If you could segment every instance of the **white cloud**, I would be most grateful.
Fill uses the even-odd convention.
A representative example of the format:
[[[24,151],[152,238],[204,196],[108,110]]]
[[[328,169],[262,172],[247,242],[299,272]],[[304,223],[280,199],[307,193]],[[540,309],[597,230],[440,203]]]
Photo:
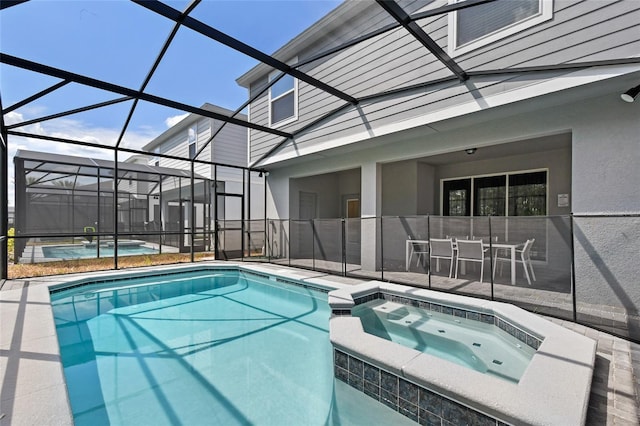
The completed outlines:
[[[14,111],[12,111],[5,115],[5,123],[6,125],[10,125],[24,121],[23,114],[18,113]]]
[[[168,117],[165,121],[167,128],[171,128],[189,115],[188,113],[184,113],[186,114],[182,114],[174,116]]]

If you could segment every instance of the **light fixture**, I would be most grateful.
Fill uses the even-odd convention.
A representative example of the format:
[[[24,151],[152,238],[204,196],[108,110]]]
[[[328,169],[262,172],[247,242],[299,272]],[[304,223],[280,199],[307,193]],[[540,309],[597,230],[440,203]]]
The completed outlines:
[[[638,85],[626,91],[625,93],[621,94],[621,99],[626,102],[631,103],[633,102],[640,92],[640,85]]]
[[[464,151],[469,155],[470,155],[474,154],[477,150],[477,148],[469,148]]]
[[[263,173],[264,172],[260,171],[258,177],[263,177]]]

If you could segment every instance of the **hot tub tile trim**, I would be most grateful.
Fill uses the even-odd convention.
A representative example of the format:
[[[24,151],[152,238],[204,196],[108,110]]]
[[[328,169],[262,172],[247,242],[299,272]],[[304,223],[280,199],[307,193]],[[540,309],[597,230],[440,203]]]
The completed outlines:
[[[411,381],[406,378],[371,364],[341,350],[334,348],[334,374],[336,378],[384,404],[405,416],[421,424],[429,424],[433,421],[456,424],[490,425],[507,424],[493,417]],[[369,381],[364,375],[364,370],[375,369],[379,371],[379,383]],[[345,370],[343,361],[338,366],[338,360],[349,359],[348,366],[354,366],[356,370]],[[362,369],[363,375],[359,376]]]

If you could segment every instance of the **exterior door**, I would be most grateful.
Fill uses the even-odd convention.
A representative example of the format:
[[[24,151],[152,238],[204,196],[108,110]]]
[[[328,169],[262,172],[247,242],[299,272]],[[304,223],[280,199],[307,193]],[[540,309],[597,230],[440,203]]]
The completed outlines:
[[[185,252],[184,235],[185,220],[183,201],[169,201],[168,206],[166,224],[166,228],[167,234],[165,240],[165,244],[179,248],[179,252]]]
[[[243,227],[244,215],[244,197],[240,194],[218,193],[216,202],[217,206],[216,228],[217,236],[217,245],[215,255],[216,259],[241,259],[244,255]]]

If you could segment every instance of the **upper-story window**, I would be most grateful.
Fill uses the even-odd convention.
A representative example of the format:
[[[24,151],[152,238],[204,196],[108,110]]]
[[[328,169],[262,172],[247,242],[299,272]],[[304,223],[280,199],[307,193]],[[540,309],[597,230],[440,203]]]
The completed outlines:
[[[288,123],[297,119],[297,80],[289,75],[285,75],[269,88],[269,109],[270,125],[276,126]],[[275,79],[281,74],[279,70],[269,75],[269,82]]]
[[[496,41],[548,20],[552,18],[553,8],[553,0],[498,0],[491,2],[466,8],[449,14],[449,54],[453,56],[467,52]]]
[[[194,125],[190,126],[188,130],[188,143],[189,157],[190,159],[194,159],[196,155],[197,151],[197,127],[194,123]]]

